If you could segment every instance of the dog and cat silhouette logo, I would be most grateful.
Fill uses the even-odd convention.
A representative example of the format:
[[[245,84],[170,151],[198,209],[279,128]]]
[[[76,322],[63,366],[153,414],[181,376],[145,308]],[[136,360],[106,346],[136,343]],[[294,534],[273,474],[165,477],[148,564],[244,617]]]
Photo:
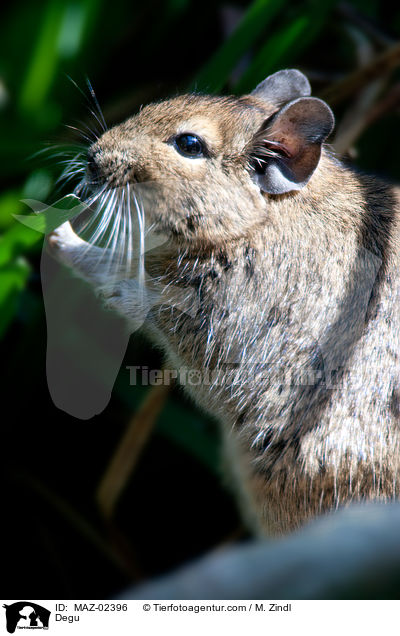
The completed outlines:
[[[51,612],[47,609],[35,603],[26,601],[21,601],[8,605],[4,604],[3,606],[6,611],[6,626],[8,633],[14,633],[16,629],[48,629],[49,621]]]

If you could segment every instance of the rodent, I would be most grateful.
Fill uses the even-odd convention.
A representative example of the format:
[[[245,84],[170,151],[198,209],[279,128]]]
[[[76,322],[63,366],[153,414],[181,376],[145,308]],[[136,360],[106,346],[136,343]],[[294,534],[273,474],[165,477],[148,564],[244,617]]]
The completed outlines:
[[[311,96],[309,81],[300,71],[288,69],[267,77],[250,95],[223,97],[189,94],[145,106],[127,121],[106,131],[88,150],[87,183],[94,182],[93,188],[121,188],[128,192],[143,184],[153,184],[144,191],[146,222],[169,238],[163,246],[146,256],[146,271],[165,286],[166,294],[152,310],[143,325],[153,340],[164,349],[167,368],[218,369],[220,381],[186,388],[199,406],[214,415],[222,426],[225,452],[244,517],[257,534],[279,534],[295,529],[311,517],[354,501],[397,499],[400,463],[399,258],[399,190],[392,185],[343,165],[324,144],[335,124],[330,106]],[[100,249],[84,243],[67,222],[48,238],[50,249],[96,287],[116,310],[134,321],[137,287],[129,276],[110,286],[104,264],[94,256]]]

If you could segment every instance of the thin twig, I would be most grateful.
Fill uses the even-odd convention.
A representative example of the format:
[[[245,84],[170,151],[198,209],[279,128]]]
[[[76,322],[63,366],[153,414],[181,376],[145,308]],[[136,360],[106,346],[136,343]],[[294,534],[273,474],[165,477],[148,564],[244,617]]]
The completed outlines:
[[[337,129],[336,136],[333,142],[333,146],[338,154],[343,154],[349,152],[352,146],[362,133],[365,128],[369,112],[374,105],[378,96],[382,91],[388,79],[388,73],[383,76],[376,79],[363,87],[361,91],[357,94],[344,115]],[[355,27],[351,26],[347,30],[354,44],[359,67],[364,68],[374,57],[375,51],[373,46],[367,37]]]
[[[393,69],[400,65],[400,43],[398,43],[372,59],[370,63],[348,75],[342,80],[335,83],[320,93],[320,97],[332,105],[337,104],[361,90],[364,86],[381,77],[388,74]]]
[[[112,457],[108,467],[99,485],[96,495],[97,502],[102,513],[106,519],[110,519],[113,515],[117,502],[133,471],[144,447],[154,427],[157,418],[166,400],[171,387],[167,385],[153,386],[139,410],[130,421],[124,434]]]
[[[131,578],[136,574],[132,569],[129,564],[120,554],[113,550],[90,523],[68,502],[62,498],[59,494],[54,492],[46,485],[36,477],[23,471],[15,470],[11,475],[17,480],[21,482],[28,488],[45,501],[55,510],[83,537],[113,564],[120,571]]]

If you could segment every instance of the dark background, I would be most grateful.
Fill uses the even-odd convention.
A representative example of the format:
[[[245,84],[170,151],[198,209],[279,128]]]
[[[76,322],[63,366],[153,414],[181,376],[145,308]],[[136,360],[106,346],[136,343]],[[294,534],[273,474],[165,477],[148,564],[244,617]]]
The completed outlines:
[[[216,547],[247,538],[228,489],[221,478],[218,434],[214,423],[193,407],[176,387],[170,392],[139,458],[118,499],[114,514],[107,519],[98,503],[97,490],[114,450],[148,395],[148,387],[131,387],[125,364],[148,364],[150,368],[161,368],[161,356],[138,334],[133,336],[111,400],[104,413],[86,421],[75,419],[53,406],[46,384],[46,328],[39,269],[43,236],[15,221],[12,215],[28,212],[21,199],[54,200],[60,167],[48,154],[33,156],[43,147],[77,140],[65,124],[76,126],[92,122],[84,96],[66,76],[70,76],[87,95],[86,76],[90,78],[109,125],[121,121],[147,102],[190,89],[213,92],[238,93],[249,91],[267,75],[283,67],[297,67],[309,75],[316,94],[327,95],[340,124],[334,146],[358,167],[400,181],[400,122],[399,55],[390,55],[400,37],[400,11],[394,4],[371,0],[358,2],[261,0],[238,2],[179,0],[137,2],[89,0],[18,2],[3,6],[0,24],[0,321],[2,376],[2,552],[1,567],[4,598],[106,598],[126,585],[169,570]],[[357,72],[383,54],[382,65],[363,79]]]

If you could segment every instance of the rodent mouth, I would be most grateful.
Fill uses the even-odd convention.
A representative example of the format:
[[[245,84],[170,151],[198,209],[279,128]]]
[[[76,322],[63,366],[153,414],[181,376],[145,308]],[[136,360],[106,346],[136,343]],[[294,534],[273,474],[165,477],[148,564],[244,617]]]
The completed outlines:
[[[88,161],[85,178],[85,186],[92,191],[98,190],[100,188],[109,189],[113,189],[126,186],[129,182],[131,184],[138,183],[138,181],[132,173],[131,167],[124,167],[122,171],[114,172],[104,172],[95,165]]]
[[[82,182],[80,191],[76,193],[86,205],[86,209],[74,220],[73,229],[86,244],[95,248],[100,255],[98,260],[106,263],[109,269],[110,275],[129,274],[133,267],[139,267],[141,273],[139,279],[144,277],[144,253],[146,237],[146,225],[144,205],[141,198],[127,180],[122,187],[119,180],[93,179],[93,174]]]

